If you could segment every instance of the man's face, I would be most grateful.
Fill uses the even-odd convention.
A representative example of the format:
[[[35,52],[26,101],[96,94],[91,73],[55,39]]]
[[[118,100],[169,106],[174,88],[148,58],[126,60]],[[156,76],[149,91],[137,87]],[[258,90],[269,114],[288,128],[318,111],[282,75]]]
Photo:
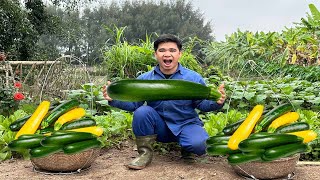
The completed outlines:
[[[166,74],[173,74],[176,70],[177,69],[179,60],[182,54],[180,50],[178,48],[175,42],[165,42],[159,44],[158,48],[154,54],[159,64],[160,68],[161,71]]]

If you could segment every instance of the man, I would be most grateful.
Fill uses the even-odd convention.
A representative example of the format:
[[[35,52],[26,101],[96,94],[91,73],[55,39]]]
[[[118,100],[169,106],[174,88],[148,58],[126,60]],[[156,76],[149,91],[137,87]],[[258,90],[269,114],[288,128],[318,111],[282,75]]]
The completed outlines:
[[[226,97],[224,87],[224,85],[219,85],[219,91],[222,96],[217,102],[210,100],[176,100],[156,101],[148,102],[144,106],[144,102],[124,102],[116,100],[112,100],[108,95],[105,86],[103,91],[105,99],[109,101],[109,105],[125,110],[134,112],[132,126],[136,139],[139,156],[127,165],[132,169],[142,169],[151,163],[153,155],[152,144],[154,141],[165,142],[178,142],[182,150],[182,157],[188,159],[192,153],[199,155],[205,154],[206,150],[206,141],[208,135],[203,127],[203,123],[195,110],[196,108],[202,111],[207,112],[216,110],[222,108]],[[204,79],[197,73],[182,66],[178,61],[182,55],[182,43],[175,35],[165,34],[159,37],[154,43],[154,55],[159,64],[150,71],[139,76],[138,79],[150,80],[171,79],[178,79],[190,81],[205,85]]]

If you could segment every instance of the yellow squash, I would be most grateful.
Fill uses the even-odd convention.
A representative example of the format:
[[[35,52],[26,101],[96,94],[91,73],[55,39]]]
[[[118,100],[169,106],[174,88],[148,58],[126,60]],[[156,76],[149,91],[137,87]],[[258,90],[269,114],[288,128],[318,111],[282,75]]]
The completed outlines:
[[[45,101],[41,102],[35,111],[32,115],[21,128],[17,133],[15,137],[16,140],[19,136],[20,136],[24,134],[34,134],[37,130],[41,123],[43,119],[49,111],[50,103],[49,101]]]
[[[268,132],[271,133],[275,132],[275,130],[279,127],[284,125],[289,124],[298,120],[299,118],[299,114],[296,112],[290,112],[286,113],[277,118],[273,121],[272,122],[269,126],[268,128]]]
[[[300,131],[288,133],[288,134],[292,134],[300,137],[304,139],[303,142],[303,143],[307,143],[312,141],[313,140],[317,138],[317,133],[311,130],[303,130],[305,131]]]
[[[91,127],[86,127],[74,129],[70,129],[66,131],[70,131],[79,132],[84,132],[91,133],[97,136],[101,136],[103,133],[103,128],[98,126],[89,126]]]
[[[65,124],[67,122],[78,119],[84,116],[86,112],[85,109],[84,109],[80,107],[76,108],[75,108],[67,112],[58,118],[59,119],[55,122],[54,126],[54,130],[59,130],[63,124]]]
[[[233,150],[239,149],[238,148],[238,146],[240,142],[247,138],[251,133],[253,129],[263,113],[264,107],[263,105],[256,105],[251,111],[247,117],[244,121],[233,134],[230,138],[228,142],[228,147]]]

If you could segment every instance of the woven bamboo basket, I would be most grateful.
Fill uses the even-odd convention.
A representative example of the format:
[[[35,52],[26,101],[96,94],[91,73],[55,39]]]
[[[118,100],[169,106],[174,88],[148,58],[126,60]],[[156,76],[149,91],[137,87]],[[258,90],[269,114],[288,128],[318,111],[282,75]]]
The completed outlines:
[[[270,179],[283,178],[288,177],[294,175],[295,168],[300,156],[300,154],[296,154],[294,155],[289,157],[283,158],[268,162],[255,161],[241,164],[237,165],[231,165],[234,171],[238,174],[242,176],[259,179]]]
[[[43,157],[39,158],[32,158],[31,161],[35,169],[40,171],[57,172],[73,172],[89,168],[98,156],[99,156],[100,152],[100,148],[92,148],[94,149],[90,149],[74,154],[65,154],[62,152],[60,152]]]

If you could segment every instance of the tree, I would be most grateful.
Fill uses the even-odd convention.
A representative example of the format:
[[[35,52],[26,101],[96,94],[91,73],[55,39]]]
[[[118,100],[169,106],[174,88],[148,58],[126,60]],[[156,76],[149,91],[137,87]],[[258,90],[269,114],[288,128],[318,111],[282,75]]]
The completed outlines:
[[[47,15],[45,11],[44,6],[41,0],[25,0],[25,10],[22,6],[18,0],[4,0],[0,5],[0,21],[3,23],[0,27],[0,50],[4,51],[10,54],[11,59],[25,60],[35,55],[36,44],[40,35],[46,32],[50,32],[51,26],[47,26],[52,22],[48,19],[51,17]]]
[[[212,32],[210,22],[204,23],[204,19],[202,14],[200,14],[198,10],[194,10],[192,4],[184,0],[178,0],[167,3],[161,1],[158,3],[151,1],[126,1],[122,4],[120,17],[117,25],[120,27],[128,26],[125,35],[126,39],[130,42],[134,42],[145,37],[146,34],[154,33],[158,34],[169,33],[175,34],[186,39],[190,37],[197,37],[201,39],[205,39],[210,40],[214,38],[210,35]]]
[[[0,50],[5,52],[8,53],[14,49],[18,50],[19,51],[20,49],[20,54],[23,54],[22,49],[23,46],[32,40],[32,36],[37,33],[32,29],[32,25],[30,22],[26,17],[26,12],[21,9],[19,2],[15,1],[5,0],[0,5],[0,22],[2,22],[0,28]]]

